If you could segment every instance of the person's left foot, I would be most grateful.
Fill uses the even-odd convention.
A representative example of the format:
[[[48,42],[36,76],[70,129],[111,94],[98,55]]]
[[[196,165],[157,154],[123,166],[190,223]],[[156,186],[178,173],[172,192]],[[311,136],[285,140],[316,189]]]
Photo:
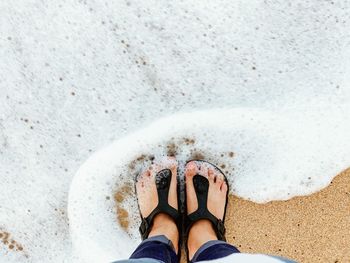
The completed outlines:
[[[177,186],[177,163],[176,159],[172,157],[169,157],[164,160],[155,163],[141,174],[138,179],[136,185],[136,190],[141,214],[144,218],[148,217],[158,204],[158,194],[156,186],[156,174],[163,169],[170,169],[172,173],[172,177],[168,197],[168,204],[177,210],[178,209]],[[164,235],[173,243],[176,253],[178,252],[179,232],[175,222],[169,215],[160,212],[154,219],[152,228],[149,237]]]
[[[223,174],[208,163],[197,163],[196,161],[192,161],[187,164],[185,168],[186,186],[187,208],[188,215],[194,212],[198,209],[198,201],[193,180],[194,176],[197,174],[206,178],[209,182],[207,204],[207,208],[210,213],[218,219],[223,220],[225,212],[228,187],[227,183],[225,181]],[[203,219],[194,223],[189,232],[188,237],[188,241],[189,259],[192,259],[196,251],[204,244],[209,241],[216,240],[218,239],[212,224],[209,220]]]

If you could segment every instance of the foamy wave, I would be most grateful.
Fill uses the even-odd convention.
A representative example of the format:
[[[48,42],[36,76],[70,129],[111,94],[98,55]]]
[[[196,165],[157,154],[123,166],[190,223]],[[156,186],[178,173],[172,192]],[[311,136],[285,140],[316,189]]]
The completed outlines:
[[[125,137],[96,153],[80,168],[72,183],[69,198],[69,216],[72,238],[78,257],[91,262],[98,258],[108,261],[128,257],[139,241],[137,229],[139,224],[137,204],[133,190],[133,181],[136,174],[153,159],[166,155],[175,155],[182,166],[187,160],[194,158],[203,158],[215,163],[227,173],[232,193],[246,199],[261,203],[273,200],[286,200],[294,196],[310,194],[326,186],[336,174],[349,166],[350,146],[350,137],[347,132],[349,120],[344,111],[330,110],[323,114],[313,111],[297,114],[291,112],[277,113],[245,108],[222,109],[174,115],[157,121],[149,126]],[[180,168],[180,178],[182,173]]]

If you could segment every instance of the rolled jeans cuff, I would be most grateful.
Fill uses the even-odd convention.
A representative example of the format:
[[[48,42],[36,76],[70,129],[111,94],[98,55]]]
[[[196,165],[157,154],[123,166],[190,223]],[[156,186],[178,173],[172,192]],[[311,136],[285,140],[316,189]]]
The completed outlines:
[[[140,245],[141,245],[145,243],[154,241],[163,243],[170,246],[172,250],[176,251],[175,250],[175,248],[171,240],[170,240],[164,235],[160,235],[152,237],[151,237],[144,240]]]
[[[223,241],[215,240],[211,241],[209,241],[202,245],[195,254],[191,261],[193,263],[201,261],[210,260],[214,260],[216,259],[225,257],[234,253],[240,253],[240,251],[235,247]]]

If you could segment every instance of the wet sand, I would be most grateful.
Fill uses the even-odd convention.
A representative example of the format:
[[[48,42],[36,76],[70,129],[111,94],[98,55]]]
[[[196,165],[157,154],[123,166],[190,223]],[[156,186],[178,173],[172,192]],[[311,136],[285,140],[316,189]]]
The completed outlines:
[[[290,258],[302,263],[315,262],[330,262],[335,263],[346,262],[350,262],[350,168],[335,177],[328,187],[316,193],[309,196],[297,197],[287,201],[280,201],[270,202],[266,204],[258,204],[231,196],[227,219],[227,235],[228,241],[238,247],[242,252],[251,253],[260,253],[278,255]]]

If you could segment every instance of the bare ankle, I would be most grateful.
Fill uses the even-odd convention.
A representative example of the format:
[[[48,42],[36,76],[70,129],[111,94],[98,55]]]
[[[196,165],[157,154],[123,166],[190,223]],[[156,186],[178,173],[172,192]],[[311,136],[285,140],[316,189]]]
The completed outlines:
[[[206,220],[199,220],[192,226],[190,231],[189,234],[188,243],[189,255],[190,259],[192,259],[194,255],[198,250],[201,246],[208,242],[208,241],[217,240],[217,237],[210,221]]]
[[[174,246],[176,254],[178,252],[178,248],[179,234],[177,226],[175,223],[171,218],[171,217],[165,214],[158,214],[154,219],[154,220],[151,232],[150,231],[149,237],[157,236],[162,235],[166,236],[169,240],[171,240]]]

